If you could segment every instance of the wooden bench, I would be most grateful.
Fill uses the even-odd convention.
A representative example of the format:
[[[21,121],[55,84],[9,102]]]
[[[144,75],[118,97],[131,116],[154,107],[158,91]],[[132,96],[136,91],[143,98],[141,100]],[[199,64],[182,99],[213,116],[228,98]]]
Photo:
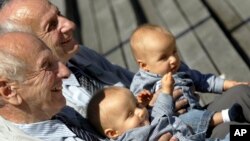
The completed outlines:
[[[129,37],[134,29],[141,24],[146,23],[152,23],[161,25],[169,29],[175,36],[177,40],[177,46],[182,60],[188,64],[191,68],[199,70],[205,73],[212,73],[223,76],[227,79],[231,79],[243,81],[250,81],[249,61],[250,51],[249,47],[250,43],[249,36],[249,26],[247,22],[250,16],[249,6],[250,2],[244,1],[241,5],[232,0],[219,1],[217,0],[191,0],[187,1],[181,0],[140,0],[136,1],[132,0],[76,0],[80,17],[80,25],[79,25],[82,41],[87,46],[106,56],[107,59],[114,63],[122,66],[134,72],[139,70],[131,54],[129,43]],[[213,100],[213,96],[204,94],[202,97],[202,104],[206,104]],[[53,0],[52,2],[61,7],[61,0]]]
[[[250,41],[248,37],[250,36],[250,28],[249,24],[250,16],[250,8],[249,10],[250,5],[250,1],[242,1],[226,0],[222,1],[212,0],[207,0],[206,2],[207,4],[211,9],[220,21],[221,23],[224,27],[227,33],[232,36],[232,37],[235,41],[237,45],[237,49],[241,51],[241,53],[245,55],[245,59],[248,63],[248,66],[250,63],[250,46],[249,48]]]

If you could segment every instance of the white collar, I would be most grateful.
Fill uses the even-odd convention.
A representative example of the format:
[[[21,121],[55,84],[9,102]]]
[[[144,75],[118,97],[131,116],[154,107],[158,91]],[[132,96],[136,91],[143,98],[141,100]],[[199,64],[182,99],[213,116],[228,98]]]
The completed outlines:
[[[80,86],[80,85],[77,79],[76,78],[76,77],[72,72],[69,77],[67,79],[63,79],[63,85],[67,85]]]

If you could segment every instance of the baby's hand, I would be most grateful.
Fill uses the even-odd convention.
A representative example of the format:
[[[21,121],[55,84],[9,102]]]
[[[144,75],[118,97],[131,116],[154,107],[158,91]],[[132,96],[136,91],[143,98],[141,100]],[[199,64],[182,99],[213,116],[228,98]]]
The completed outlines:
[[[162,91],[163,93],[167,93],[171,95],[172,95],[172,94],[174,87],[174,80],[172,76],[172,73],[170,72],[166,74],[165,74],[162,79],[161,82],[162,80]]]
[[[224,83],[224,89],[222,90],[227,90],[235,86],[240,85],[246,85],[250,86],[250,82],[240,82],[229,80],[225,80]]]
[[[137,100],[139,104],[145,107],[148,106],[153,96],[153,94],[152,94],[147,90],[143,89],[145,90],[140,91],[137,95]]]

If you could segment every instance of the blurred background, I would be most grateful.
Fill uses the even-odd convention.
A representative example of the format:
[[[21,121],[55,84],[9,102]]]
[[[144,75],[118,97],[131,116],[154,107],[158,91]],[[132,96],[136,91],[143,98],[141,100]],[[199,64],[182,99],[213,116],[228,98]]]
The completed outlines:
[[[74,35],[80,43],[102,54],[113,63],[124,67],[136,73],[138,68],[131,54],[129,44],[129,39],[132,32],[137,26],[146,23],[151,23],[161,25],[169,29],[175,36],[177,40],[177,47],[182,60],[192,68],[197,69],[205,73],[213,73],[219,75],[228,79],[232,79],[242,81],[250,81],[250,26],[249,22],[250,18],[250,0],[161,0],[51,0],[51,2],[58,6],[63,15],[74,21],[77,25],[77,29]],[[212,98],[205,96],[205,102],[209,102]]]

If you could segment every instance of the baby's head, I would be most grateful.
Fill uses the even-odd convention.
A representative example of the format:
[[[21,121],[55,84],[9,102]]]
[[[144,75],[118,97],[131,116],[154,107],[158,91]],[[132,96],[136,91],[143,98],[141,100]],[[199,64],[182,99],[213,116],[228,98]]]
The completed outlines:
[[[180,60],[178,55],[176,46],[175,39],[171,32],[167,31],[165,28],[158,26],[149,24],[145,24],[137,28],[133,33],[130,40],[130,44],[134,57],[140,68],[146,71],[157,74],[162,75],[163,75],[169,72],[175,73],[179,68],[180,64]]]
[[[128,89],[120,87],[116,87],[112,86],[114,87],[109,87],[105,88],[100,91],[97,92],[90,101],[88,105],[87,113],[87,117],[91,124],[103,135],[107,137],[112,139],[116,139],[119,136],[125,132],[130,129],[147,125],[149,125],[149,121],[148,112],[146,108],[144,107],[140,107],[136,99],[132,93]]]

